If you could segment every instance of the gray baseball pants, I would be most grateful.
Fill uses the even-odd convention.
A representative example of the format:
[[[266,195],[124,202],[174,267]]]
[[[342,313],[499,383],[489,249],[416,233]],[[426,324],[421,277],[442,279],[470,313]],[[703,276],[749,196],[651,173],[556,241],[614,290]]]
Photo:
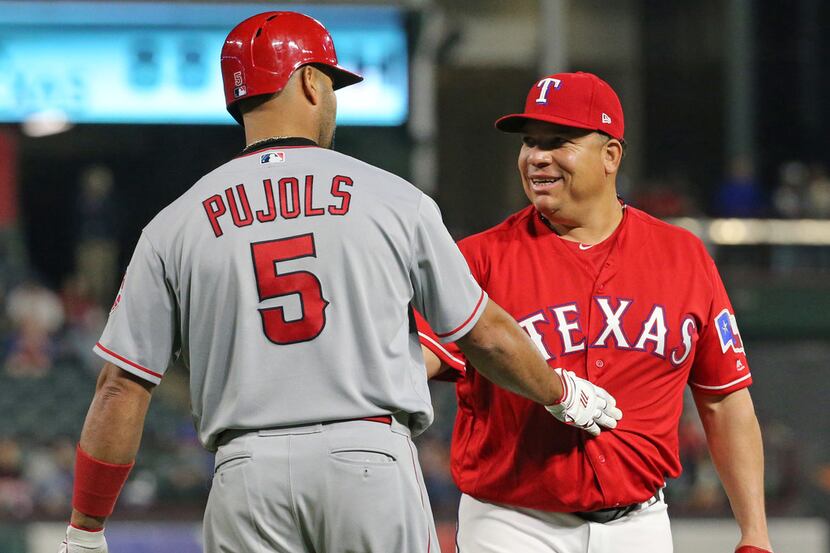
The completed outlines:
[[[237,436],[220,446],[216,455],[213,483],[205,513],[203,530],[205,553],[440,553],[433,520],[415,447],[411,440],[408,428],[395,421],[390,424],[360,420],[256,431]]]

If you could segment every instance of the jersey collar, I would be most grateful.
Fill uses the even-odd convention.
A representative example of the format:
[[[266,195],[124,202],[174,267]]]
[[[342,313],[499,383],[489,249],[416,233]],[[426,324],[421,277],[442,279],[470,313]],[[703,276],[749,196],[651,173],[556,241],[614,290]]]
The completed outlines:
[[[249,145],[242,150],[239,155],[243,156],[260,150],[277,147],[314,147],[318,146],[316,142],[310,139],[303,137],[273,137],[258,141]]]
[[[534,208],[536,216],[536,222],[543,228],[558,236],[559,234],[551,223],[539,211]],[[623,217],[612,235],[616,234],[618,230],[623,224],[626,218],[627,205],[623,198],[619,195],[617,195],[617,200],[622,207]]]

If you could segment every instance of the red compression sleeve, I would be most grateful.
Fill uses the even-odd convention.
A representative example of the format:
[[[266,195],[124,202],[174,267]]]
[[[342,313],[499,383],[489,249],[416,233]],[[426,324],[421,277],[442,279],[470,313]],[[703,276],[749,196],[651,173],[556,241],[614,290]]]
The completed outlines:
[[[81,449],[79,444],[76,451],[75,475],[72,505],[77,511],[90,516],[101,517],[109,516],[113,511],[115,503],[134,464],[114,464],[97,460]]]
[[[757,547],[753,546],[746,545],[739,547],[735,550],[735,553],[772,553],[771,551]]]

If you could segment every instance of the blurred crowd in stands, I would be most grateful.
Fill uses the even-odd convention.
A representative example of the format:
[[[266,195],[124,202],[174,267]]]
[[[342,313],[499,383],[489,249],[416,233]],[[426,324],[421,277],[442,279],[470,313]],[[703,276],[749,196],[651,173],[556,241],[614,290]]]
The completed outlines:
[[[789,161],[780,166],[774,187],[769,191],[761,182],[751,161],[743,156],[732,160],[726,174],[711,197],[703,198],[699,196],[700,188],[680,174],[648,182],[633,191],[631,203],[658,217],[702,216],[746,218],[830,219],[830,177],[826,166],[821,163],[808,164],[800,161]]]
[[[36,278],[20,253],[23,241],[13,232],[0,230],[0,410],[5,422],[0,428],[0,519],[19,520],[35,518],[66,519],[70,503],[75,446],[102,361],[91,351],[102,330],[118,284],[118,249],[109,193],[113,179],[106,169],[94,166],[85,173],[78,211],[76,271],[55,290]],[[197,518],[204,506],[212,472],[212,456],[198,445],[189,412],[188,375],[171,371],[154,394],[137,463],[119,503],[119,516],[153,517],[165,512],[168,516]],[[711,215],[727,216],[830,217],[830,179],[822,166],[790,162],[781,167],[780,183],[771,196],[763,193],[747,161],[736,159],[730,174],[718,189]],[[716,516],[728,515],[729,509],[708,454],[703,431],[694,409],[686,409],[680,429],[680,451],[685,469],[682,477],[669,484],[668,495],[674,514]],[[422,466],[436,516],[441,520],[454,521],[458,494],[449,472],[449,443],[454,416],[454,386],[436,381],[432,386],[436,408],[436,424],[418,439]],[[798,495],[805,483],[796,441],[788,428],[767,420],[765,427],[769,507],[772,514],[788,514],[798,507]],[[700,214],[701,206],[680,177],[669,182],[651,183],[635,195],[638,206],[661,217]],[[830,468],[823,477],[830,493]]]
[[[72,276],[60,291],[53,291],[31,278],[24,278],[3,295],[0,316],[0,361],[0,408],[6,422],[0,430],[0,518],[66,517],[71,495],[75,446],[102,362],[91,350],[106,320],[106,309],[92,298],[85,280]],[[210,480],[212,460],[197,442],[190,417],[186,374],[171,373],[155,394],[139,461],[120,501],[126,511],[148,511],[159,506],[192,504],[194,512],[201,508]]]

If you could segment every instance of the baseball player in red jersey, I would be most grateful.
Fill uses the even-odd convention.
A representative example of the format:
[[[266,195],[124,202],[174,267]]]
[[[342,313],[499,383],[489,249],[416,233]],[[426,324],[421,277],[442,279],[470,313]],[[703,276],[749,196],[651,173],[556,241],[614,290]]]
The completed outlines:
[[[436,204],[409,182],[331,149],[336,113],[335,90],[362,79],[339,66],[329,32],[316,20],[294,12],[267,12],[245,20],[231,31],[222,50],[222,67],[228,111],[244,126],[247,145],[243,153],[203,177],[144,227],[96,352],[106,361],[83,430],[76,457],[72,518],[61,553],[106,553],[103,525],[133,464],[152,391],[171,365],[182,364],[190,373],[191,406],[200,442],[216,454],[216,467],[205,515],[205,552],[324,553],[328,552],[405,553],[439,552],[433,522],[412,438],[429,426],[433,416],[418,336],[410,315],[410,303],[418,308],[446,341],[457,341],[482,374],[518,394],[545,405],[553,416],[593,435],[615,426],[621,415],[610,395],[586,380],[553,373],[525,333],[477,284],[442,222]]]
[[[480,377],[474,363],[450,346],[441,346],[422,320],[419,325],[430,369],[466,366],[466,375],[457,382],[458,409],[452,448],[452,475],[463,493],[459,513],[458,549],[460,553],[599,553],[672,552],[669,521],[662,491],[667,479],[680,474],[677,431],[686,384],[691,386],[713,458],[741,531],[739,551],[746,553],[770,550],[764,511],[762,437],[748,390],[752,379],[731,304],[712,260],[697,237],[624,204],[616,195],[615,179],[625,150],[623,110],[610,85],[589,73],[562,73],[542,78],[531,87],[523,112],[498,119],[496,128],[523,137],[517,163],[524,191],[532,204],[494,227],[458,243],[474,275],[486,292],[519,322],[551,366],[560,367],[611,391],[625,415],[615,430],[593,437],[552,421],[543,410],[517,395],[498,389]]]

